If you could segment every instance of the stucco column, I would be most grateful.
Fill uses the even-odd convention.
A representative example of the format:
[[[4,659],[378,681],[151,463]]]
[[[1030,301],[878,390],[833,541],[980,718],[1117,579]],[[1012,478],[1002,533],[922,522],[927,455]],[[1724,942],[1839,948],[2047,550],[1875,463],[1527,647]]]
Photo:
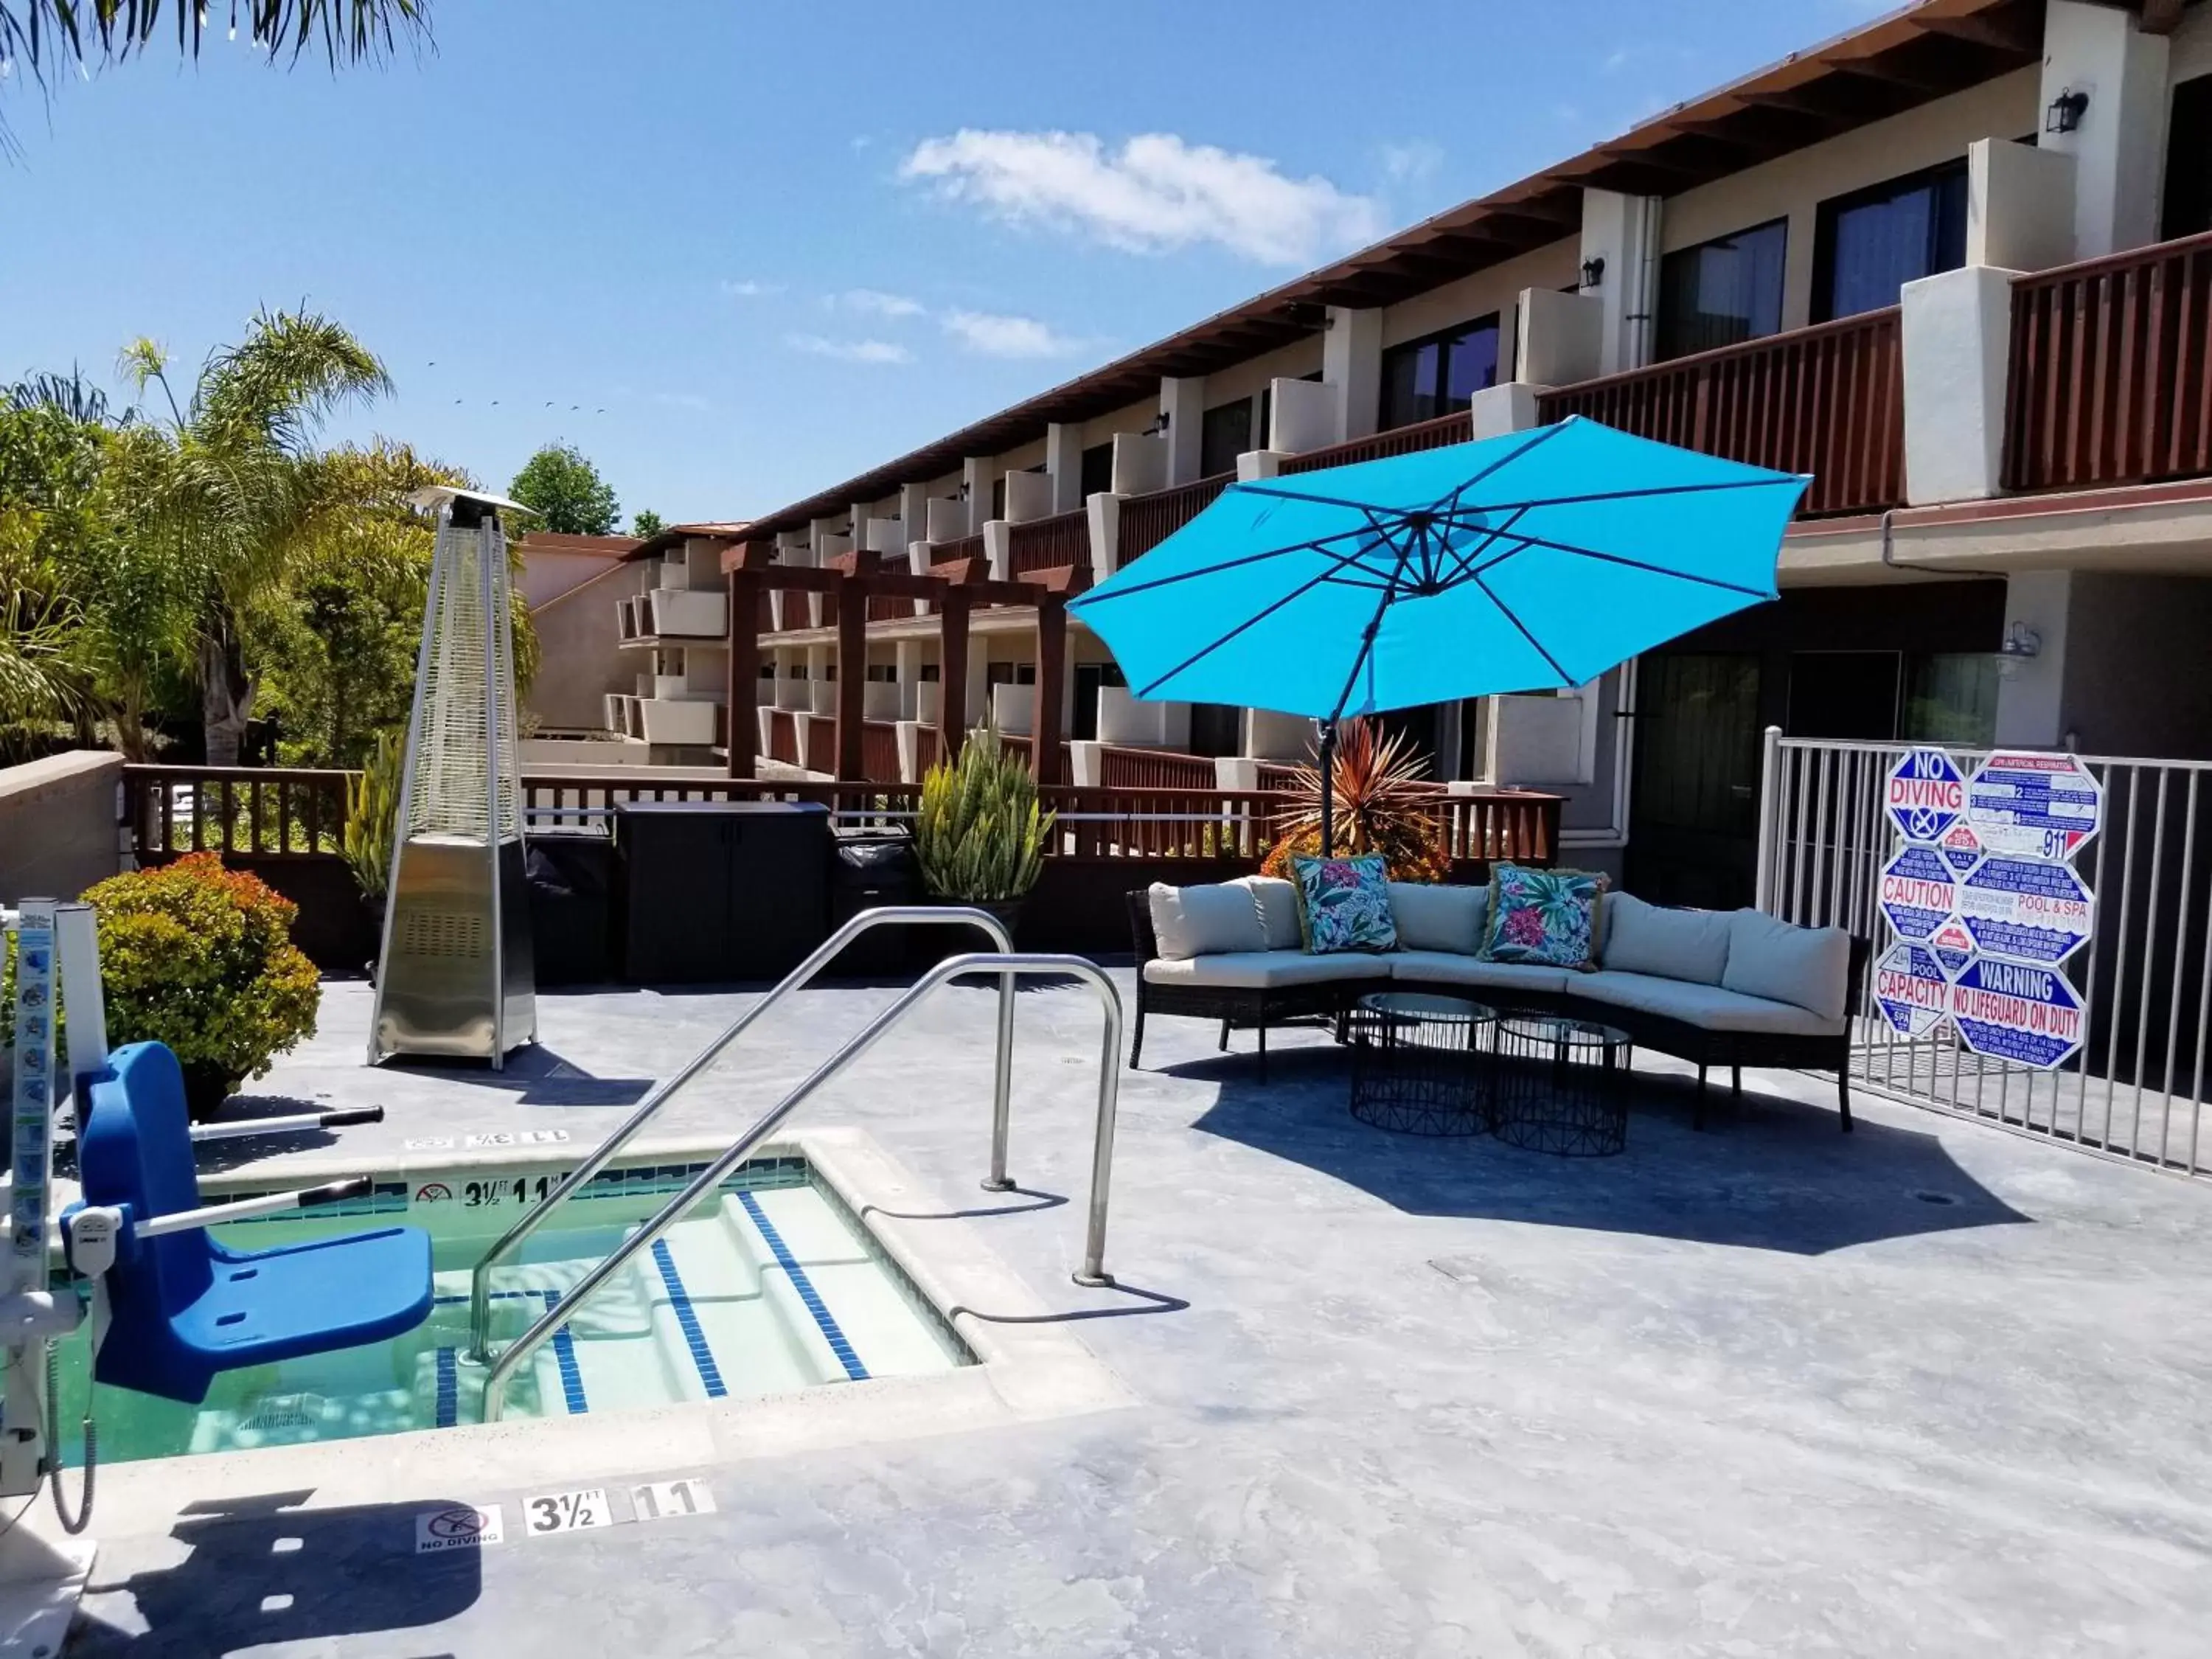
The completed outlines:
[[[1336,409],[1337,441],[1372,434],[1379,418],[1383,313],[1378,308],[1329,307],[1323,337],[1323,383],[1331,389]]]
[[[967,493],[966,534],[978,534],[992,515],[994,489],[999,477],[999,465],[994,458],[966,458],[963,463],[963,485]]]
[[[2066,737],[2065,684],[2073,573],[2065,571],[2014,572],[2008,578],[2004,628],[2008,635],[2016,623],[2022,623],[2039,637],[2037,654],[2031,658],[2007,657],[2001,664],[1994,742],[2000,747],[2052,748],[2063,746]]]
[[[2074,258],[2089,258],[2154,242],[2158,237],[2168,106],[2169,40],[2140,32],[2130,10],[2081,0],[2048,0],[2045,21],[2044,59],[2035,114],[2039,129],[2052,102],[2067,91],[2088,97],[2076,130],[2069,133],[2039,132],[2038,148],[2074,159]]]
[[[1168,422],[1164,432],[1168,454],[1168,482],[1170,486],[1195,482],[1201,475],[1205,380],[1201,377],[1163,377],[1160,383],[1159,408]]]
[[[1904,284],[1900,294],[1906,496],[1910,505],[1986,499],[2001,493],[2010,355],[2013,271],[1972,265]]]
[[[1072,511],[1084,505],[1082,492],[1082,427],[1079,424],[1048,422],[1046,439],[1046,470],[1052,484],[1052,511],[1055,514]]]
[[[1595,287],[1586,287],[1582,293],[1599,300],[1603,307],[1600,340],[1600,374],[1609,374],[1643,366],[1650,361],[1655,331],[1662,216],[1660,198],[1629,196],[1595,188],[1584,188],[1580,254],[1583,263],[1601,258],[1604,268]]]

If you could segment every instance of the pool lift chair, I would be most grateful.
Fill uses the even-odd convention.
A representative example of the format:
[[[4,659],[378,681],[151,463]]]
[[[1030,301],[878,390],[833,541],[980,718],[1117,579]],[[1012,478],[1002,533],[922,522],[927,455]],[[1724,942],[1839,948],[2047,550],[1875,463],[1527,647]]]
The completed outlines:
[[[0,1395],[0,1498],[33,1498],[52,1475],[56,1511],[66,1533],[80,1534],[90,1521],[97,1437],[87,1417],[82,1492],[73,1515],[60,1489],[54,1346],[89,1318],[95,1381],[189,1404],[202,1401],[216,1373],[384,1340],[420,1325],[433,1308],[430,1240],[419,1228],[386,1228],[260,1251],[235,1251],[208,1237],[208,1228],[362,1194],[366,1178],[206,1206],[199,1203],[193,1147],[209,1140],[381,1121],[381,1107],[190,1126],[177,1058],[163,1044],[143,1042],[108,1053],[92,908],[26,899],[19,919],[2,916],[18,937],[7,1237],[0,1266],[0,1350],[5,1357],[4,1393]],[[0,1652],[58,1652],[93,1561],[92,1546],[40,1537],[28,1524],[0,1531]],[[82,1199],[63,1205],[58,1220],[67,1278],[57,1279],[49,1254],[55,1193],[50,1169],[57,1107],[75,1106]],[[66,1054],[57,1055],[56,1027],[66,1012]]]

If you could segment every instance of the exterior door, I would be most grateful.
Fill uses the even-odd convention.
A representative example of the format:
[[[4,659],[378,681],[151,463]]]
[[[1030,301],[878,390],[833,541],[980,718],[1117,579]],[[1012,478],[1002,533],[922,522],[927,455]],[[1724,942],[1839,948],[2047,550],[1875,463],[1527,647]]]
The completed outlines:
[[[1751,653],[1682,653],[1645,657],[1639,664],[1634,782],[1626,869],[1627,889],[1650,902],[1725,909],[1750,904],[1753,895],[1759,750],[1759,659]]]

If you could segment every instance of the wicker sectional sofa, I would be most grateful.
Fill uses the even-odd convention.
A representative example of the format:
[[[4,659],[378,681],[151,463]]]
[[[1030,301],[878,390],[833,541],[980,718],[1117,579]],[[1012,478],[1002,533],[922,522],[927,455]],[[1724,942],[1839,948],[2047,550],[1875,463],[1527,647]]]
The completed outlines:
[[[1738,1091],[1744,1065],[1835,1071],[1842,1129],[1851,1128],[1847,1050],[1869,948],[1867,940],[1838,931],[1796,928],[1755,911],[1711,912],[1663,909],[1620,893],[1606,895],[1596,929],[1599,967],[1590,971],[1486,961],[1480,953],[1488,889],[1390,886],[1401,947],[1388,953],[1312,955],[1303,950],[1293,884],[1256,877],[1203,888],[1151,888],[1127,896],[1139,970],[1130,1066],[1138,1066],[1148,1015],[1194,1017],[1220,1021],[1224,1050],[1231,1029],[1255,1029],[1263,1076],[1268,1027],[1314,1016],[1340,1020],[1358,994],[1394,987],[1460,996],[1506,1008],[1569,1013],[1621,1029],[1638,1044],[1697,1066],[1700,1127],[1707,1070],[1726,1066]]]

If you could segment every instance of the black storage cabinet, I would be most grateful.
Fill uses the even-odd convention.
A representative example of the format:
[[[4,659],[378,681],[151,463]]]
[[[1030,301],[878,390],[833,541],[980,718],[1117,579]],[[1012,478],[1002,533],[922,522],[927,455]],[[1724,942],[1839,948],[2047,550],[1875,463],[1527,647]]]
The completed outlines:
[[[828,811],[819,805],[801,803],[640,801],[617,804],[614,810],[617,931],[624,978],[640,985],[775,980],[793,968],[827,936],[833,838]]]
[[[613,852],[607,836],[594,833],[553,831],[532,834],[528,841],[526,867],[530,901],[536,982],[541,988],[608,983],[616,975],[610,945]]]

